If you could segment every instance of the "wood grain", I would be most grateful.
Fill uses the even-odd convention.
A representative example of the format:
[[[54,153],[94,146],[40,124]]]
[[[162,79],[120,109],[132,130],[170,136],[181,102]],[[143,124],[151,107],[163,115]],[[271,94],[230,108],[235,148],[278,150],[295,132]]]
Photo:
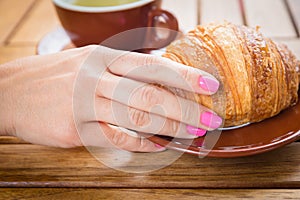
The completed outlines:
[[[297,35],[291,19],[287,8],[283,0],[244,0],[245,14],[246,21],[248,25],[252,27],[261,26],[261,29],[264,34],[269,37],[277,37],[281,38],[285,37],[289,38],[293,38],[297,37]]]
[[[267,153],[259,155],[241,158],[229,159],[207,158],[201,159],[191,155],[182,155],[180,159],[165,168],[153,172],[136,174],[117,171],[106,166],[99,162],[83,148],[69,149],[62,149],[30,145],[10,144],[12,145],[0,145],[0,187],[101,187],[124,188],[300,188],[300,143],[295,143],[283,148]],[[118,162],[127,161],[123,170],[131,170],[135,168],[146,168],[149,164],[135,161],[135,156],[144,156],[145,161],[151,155],[147,154],[131,154],[124,158],[121,153],[120,157],[114,158],[114,162]],[[160,166],[160,162],[174,154],[174,151],[165,151],[165,152],[154,154],[157,162],[150,164]],[[108,158],[112,155],[104,150],[100,150],[98,156],[103,159]]]
[[[293,19],[298,31],[298,35],[299,37],[300,29],[300,1],[298,0],[287,0],[288,5],[291,12],[291,14],[293,18]]]
[[[28,44],[28,43],[36,45],[44,35],[51,31],[60,24],[57,17],[53,4],[52,5],[52,0],[38,0],[26,18],[20,24],[17,28],[15,34],[12,35],[9,42],[14,43]]]
[[[20,139],[15,137],[5,136],[0,136],[0,145],[5,144],[29,144],[29,143],[24,141]]]
[[[177,18],[179,22],[180,28],[181,30],[185,32],[188,30],[194,29],[195,27],[198,23],[198,14],[197,16],[198,8],[198,1],[196,0],[190,0],[186,1],[178,0],[164,0],[163,3],[162,7],[167,10],[173,13]]]
[[[290,40],[284,39],[280,39],[276,40],[276,41],[287,45],[290,50],[294,53],[298,60],[300,60],[300,38],[296,39],[292,39]]]
[[[222,22],[226,20],[235,24],[244,24],[242,12],[239,0],[225,0],[227,1],[221,0],[201,0],[200,3],[200,20],[202,24],[204,24],[212,22]]]
[[[0,3],[0,11],[1,15],[0,26],[0,42],[4,42],[10,35],[14,30],[19,23],[29,10],[34,2],[34,0],[1,0]]]
[[[143,199],[164,199],[168,200],[172,199],[191,200],[205,199],[209,200],[216,199],[228,199],[232,200],[247,199],[269,200],[297,199],[300,195],[300,190],[253,190],[249,189],[237,190],[223,190],[215,189],[217,190],[209,189],[202,190],[190,189],[178,189],[174,190],[166,189],[89,189],[73,188],[69,189],[63,188],[64,189],[52,188],[38,188],[26,189],[22,188],[18,189],[10,188],[0,189],[0,200],[6,200],[11,198],[9,197],[14,197],[14,199],[22,199],[33,200],[38,199],[42,200],[47,199],[74,199],[83,200],[87,199],[91,200],[96,199],[118,199],[122,200]]]
[[[24,45],[22,46],[8,45],[6,46],[0,46],[0,64],[2,64],[13,60],[18,59],[22,57],[33,55],[35,55],[36,49],[35,45]]]

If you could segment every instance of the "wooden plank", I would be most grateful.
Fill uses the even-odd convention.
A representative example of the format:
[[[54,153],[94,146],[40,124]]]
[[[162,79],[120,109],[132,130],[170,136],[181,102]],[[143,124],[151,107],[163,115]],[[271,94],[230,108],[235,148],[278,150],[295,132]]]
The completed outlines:
[[[19,22],[30,8],[34,1],[35,0],[21,0],[23,1],[17,0],[1,0],[0,3],[0,11],[1,15],[0,26],[0,42],[4,42],[18,24]]]
[[[136,174],[130,173],[126,173],[112,169],[99,162],[88,152],[84,148],[64,149],[45,147],[33,145],[0,145],[0,187],[78,187],[141,188],[221,188],[300,188],[300,143],[295,143],[271,152],[254,156],[230,159],[210,158],[199,159],[198,157],[191,155],[184,155],[169,166],[159,170],[147,173]],[[175,154],[174,150],[159,153],[153,154],[139,154],[127,153],[124,157],[124,154],[120,154],[120,158],[115,158],[114,162],[121,162],[125,159],[126,164],[123,168],[124,171],[136,168],[148,167],[149,163],[145,162],[135,162],[136,156],[147,158],[152,155],[158,162]],[[101,159],[111,158],[111,154],[103,149],[100,149],[98,155]],[[150,164],[160,166],[159,162]]]
[[[23,43],[28,43],[37,44],[40,39],[46,34],[51,31],[60,24],[57,17],[54,7],[51,0],[38,0],[27,17],[20,25],[17,29],[15,34],[11,37],[9,42],[16,43],[16,42]]]
[[[201,24],[204,24],[212,22],[222,22],[226,20],[235,24],[240,24],[238,25],[244,24],[241,6],[238,0],[201,0],[200,9],[200,18]]]
[[[292,15],[293,19],[298,31],[298,35],[300,32],[300,1],[298,0],[287,0],[288,5]]]
[[[295,30],[287,8],[283,0],[244,0],[245,15],[246,21],[249,26],[254,27],[258,25],[262,27],[262,31],[266,36],[271,37],[276,37],[283,38],[285,37],[289,38],[293,38],[298,37]]]
[[[300,194],[300,190],[294,190],[290,189],[284,190],[276,190],[272,189],[268,190],[253,190],[249,189],[235,190],[223,190],[217,189],[213,190],[179,189],[90,189],[74,188],[70,189],[62,188],[33,188],[27,189],[21,188],[17,189],[9,188],[0,189],[1,199],[5,200],[13,198],[16,199],[41,199],[39,200],[48,199],[69,199],[81,200],[90,199],[88,200],[97,199],[120,199],[124,200],[141,199],[164,199],[168,200],[172,199],[191,200],[196,200],[204,198],[208,200],[213,199],[230,199],[234,200],[245,199],[264,199],[269,200],[295,199],[299,199]]]
[[[15,137],[5,136],[0,136],[0,145],[5,144],[28,144],[28,142],[26,142],[20,139]]]
[[[288,47],[294,54],[297,58],[299,61],[300,59],[300,39],[296,39],[288,40],[281,39],[279,40],[274,40],[276,41],[287,45]]]
[[[198,4],[197,0],[190,0],[186,1],[178,0],[164,0],[163,3],[162,7],[167,10],[174,14],[177,18],[179,22],[180,28],[183,32],[186,32],[195,28],[198,23]]]
[[[6,62],[10,61],[23,57],[27,56],[34,55],[36,51],[36,47],[34,46],[17,46],[9,45],[7,46],[0,46],[0,64],[2,64]]]

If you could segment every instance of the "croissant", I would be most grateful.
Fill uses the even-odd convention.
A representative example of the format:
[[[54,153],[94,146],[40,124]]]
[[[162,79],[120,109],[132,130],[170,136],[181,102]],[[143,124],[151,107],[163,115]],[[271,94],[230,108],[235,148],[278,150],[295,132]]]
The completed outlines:
[[[220,24],[209,24],[205,26],[199,26],[184,36],[173,42],[166,48],[166,52],[163,56],[177,62],[196,68],[203,70],[215,76],[221,82],[220,92],[211,96],[205,95],[200,95],[172,88],[166,88],[174,93],[185,98],[195,101],[213,110],[225,119],[224,127],[240,125],[246,123],[258,122],[276,115],[281,111],[296,104],[298,100],[298,92],[300,72],[299,71],[299,62],[289,49],[285,46],[274,42],[261,34],[258,26],[256,29],[235,25],[229,22],[225,22]]]

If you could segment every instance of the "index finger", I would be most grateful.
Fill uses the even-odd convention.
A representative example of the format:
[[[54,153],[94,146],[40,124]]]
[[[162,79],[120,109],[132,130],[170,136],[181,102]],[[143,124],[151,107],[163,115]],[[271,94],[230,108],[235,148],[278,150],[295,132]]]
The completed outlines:
[[[109,49],[110,53],[113,54],[113,60],[110,54],[110,59],[106,59],[106,65],[111,73],[121,76],[140,81],[148,83],[154,83],[177,88],[192,92],[201,94],[210,95],[216,93],[219,87],[219,81],[213,76],[201,70],[178,63],[162,57],[151,55],[132,52],[127,52]]]

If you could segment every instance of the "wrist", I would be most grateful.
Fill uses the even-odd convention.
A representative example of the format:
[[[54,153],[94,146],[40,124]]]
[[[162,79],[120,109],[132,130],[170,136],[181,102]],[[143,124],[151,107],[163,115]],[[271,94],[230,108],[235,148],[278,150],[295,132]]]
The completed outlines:
[[[0,66],[0,117],[0,136],[14,136],[15,134],[15,130],[13,121],[14,117],[13,116],[14,112],[13,109],[13,105],[14,99],[12,89],[13,91],[13,85],[14,85],[12,77],[15,71],[14,67],[12,63],[1,65]]]

